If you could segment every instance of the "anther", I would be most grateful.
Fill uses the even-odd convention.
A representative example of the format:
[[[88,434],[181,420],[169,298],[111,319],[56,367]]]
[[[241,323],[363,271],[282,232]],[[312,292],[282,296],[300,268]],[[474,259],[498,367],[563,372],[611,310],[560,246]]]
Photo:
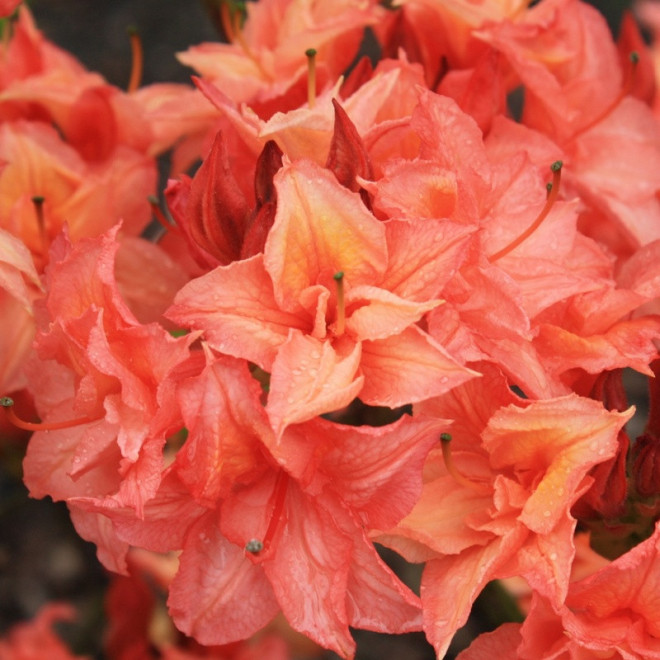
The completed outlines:
[[[44,422],[38,423],[28,422],[18,417],[13,408],[14,402],[12,398],[6,396],[0,398],[0,406],[5,408],[8,419],[16,427],[29,431],[44,431],[59,430],[73,427],[97,421],[97,419],[88,417],[84,417],[56,422]]]
[[[623,85],[619,93],[611,103],[599,114],[585,125],[581,127],[569,137],[568,142],[572,141],[592,128],[610,115],[621,102],[632,90],[635,82],[638,65],[640,59],[638,52],[632,51],[629,55],[629,59],[630,65],[627,69]]]
[[[132,63],[130,77],[127,89],[128,94],[134,92],[139,88],[141,82],[143,71],[143,52],[142,41],[136,28],[132,26],[127,29],[131,45]]]
[[[505,256],[515,249],[537,230],[543,221],[548,215],[558,196],[561,178],[561,172],[563,164],[561,160],[557,160],[550,167],[553,177],[552,182],[546,186],[547,196],[545,205],[533,223],[521,234],[516,239],[494,254],[490,256],[489,260],[492,263]]]
[[[309,108],[314,108],[316,97],[316,56],[317,52],[316,49],[311,48],[304,51],[308,61],[308,102]]]
[[[336,283],[336,310],[335,333],[336,336],[342,336],[345,330],[345,308],[344,285],[343,278],[344,280],[344,275],[343,271],[338,271],[333,277]]]
[[[246,543],[245,550],[250,553],[257,555],[265,548],[263,542],[257,539],[251,539]]]
[[[461,485],[471,489],[482,490],[484,486],[472,481],[460,473],[456,467],[453,458],[450,447],[452,439],[451,433],[442,433],[440,436],[442,451],[445,466],[449,474],[453,477],[455,481]]]

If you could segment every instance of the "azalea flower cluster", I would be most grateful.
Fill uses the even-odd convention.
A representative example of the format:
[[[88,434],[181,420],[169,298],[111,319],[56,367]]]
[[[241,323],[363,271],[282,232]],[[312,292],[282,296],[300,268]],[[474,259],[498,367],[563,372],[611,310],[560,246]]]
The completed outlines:
[[[97,544],[100,561],[110,570],[128,575],[137,552],[174,556],[167,606],[177,628],[203,645],[218,646],[248,639],[281,613],[294,630],[347,659],[356,651],[349,627],[392,633],[422,630],[441,658],[484,587],[493,580],[524,579],[527,618],[478,639],[461,660],[506,656],[660,658],[657,593],[660,570],[660,387],[651,386],[651,413],[645,434],[631,444],[625,428],[632,415],[620,378],[627,367],[651,378],[660,371],[660,128],[653,55],[630,16],[615,44],[603,16],[581,0],[497,1],[261,0],[244,4],[221,0],[216,6],[228,43],[199,44],[178,57],[197,72],[193,86],[131,84],[124,93],[43,38],[25,7],[8,26],[0,69],[0,301],[5,327],[0,347],[1,379],[9,418],[32,432],[23,468],[30,495],[66,501],[80,536]],[[406,586],[380,557],[375,542],[424,567],[419,596]],[[158,204],[156,157],[171,149],[172,176],[164,192],[167,212]],[[28,394],[40,423],[22,421],[11,406],[16,393]],[[378,45],[379,58],[357,58],[365,33]],[[153,213],[164,225],[157,242],[142,237]]]

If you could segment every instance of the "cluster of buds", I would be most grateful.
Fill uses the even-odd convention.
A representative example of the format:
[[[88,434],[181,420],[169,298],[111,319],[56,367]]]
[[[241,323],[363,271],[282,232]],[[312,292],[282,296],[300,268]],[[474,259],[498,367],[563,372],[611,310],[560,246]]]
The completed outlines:
[[[31,433],[23,475],[31,495],[66,502],[79,535],[97,545],[100,562],[126,576],[148,555],[169,560],[167,608],[176,628],[200,645],[217,648],[247,640],[281,615],[294,631],[347,659],[356,653],[350,627],[388,633],[423,632],[441,658],[490,581],[522,577],[528,588],[528,618],[479,638],[459,658],[508,657],[657,657],[660,612],[654,594],[660,569],[658,385],[652,387],[653,410],[645,436],[631,444],[625,426],[633,415],[621,387],[623,369],[657,374],[660,319],[660,115],[653,54],[628,16],[617,45],[599,11],[580,0],[455,0],[219,1],[209,3],[229,43],[201,44],[178,56],[197,72],[193,86],[139,84],[140,43],[134,35],[135,68],[126,92],[115,89],[44,38],[23,6],[6,26],[0,70],[0,299],[5,328],[0,345],[0,379],[9,421]],[[412,590],[382,561],[376,543],[424,566],[418,593]],[[171,152],[171,178],[164,192],[157,190],[156,156]],[[591,562],[584,530],[596,530],[607,560]],[[358,56],[366,33],[378,44],[379,57]],[[35,408],[22,414],[12,404],[16,392],[29,397]],[[286,658],[287,649],[276,641],[261,657]],[[161,222],[157,241],[143,238],[153,216]],[[646,4],[640,14],[660,31],[660,17]]]

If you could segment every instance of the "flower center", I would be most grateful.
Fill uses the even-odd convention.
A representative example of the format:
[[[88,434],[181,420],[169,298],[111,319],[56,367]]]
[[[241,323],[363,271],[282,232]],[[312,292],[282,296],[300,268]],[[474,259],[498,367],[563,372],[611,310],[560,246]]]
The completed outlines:
[[[451,446],[452,436],[448,433],[442,433],[440,437],[443,457],[446,469],[456,482],[465,487],[475,490],[485,492],[487,488],[486,484],[480,484],[464,476],[457,468],[454,462],[450,444]]]
[[[335,334],[338,337],[344,334],[345,328],[345,307],[344,284],[343,280],[344,276],[343,271],[338,271],[333,277],[336,284],[336,311]]]

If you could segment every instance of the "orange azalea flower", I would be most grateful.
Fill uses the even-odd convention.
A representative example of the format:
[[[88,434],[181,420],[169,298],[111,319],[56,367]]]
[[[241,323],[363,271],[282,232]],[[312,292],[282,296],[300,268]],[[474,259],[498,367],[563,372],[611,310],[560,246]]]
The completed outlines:
[[[24,479],[33,496],[62,500],[79,495],[113,498],[138,509],[152,496],[159,483],[165,437],[181,427],[176,406],[172,404],[174,394],[169,378],[173,370],[188,358],[188,346],[195,336],[175,339],[158,324],[140,325],[118,293],[114,273],[114,258],[117,248],[116,229],[98,238],[84,239],[72,246],[63,236],[53,243],[50,266],[45,281],[47,294],[43,303],[46,328],[38,335],[35,346],[38,355],[26,367],[36,407],[45,423],[36,426],[24,463]]]
[[[598,403],[575,395],[531,402],[517,399],[498,370],[481,365],[483,376],[418,406],[418,411],[453,420],[450,458],[437,450],[430,455],[426,468],[426,483],[420,500],[408,517],[386,535],[376,537],[414,561],[427,560],[422,581],[422,599],[425,615],[425,632],[441,657],[455,632],[467,619],[473,601],[489,580],[516,575],[524,576],[531,586],[558,605],[566,595],[574,553],[573,538],[576,521],[570,514],[571,506],[590,483],[588,472],[594,466],[613,456],[617,448],[617,433],[633,413],[608,412]]]
[[[238,15],[230,16],[230,2],[221,2],[221,11],[226,12],[224,24],[231,44],[208,43],[193,47],[178,56],[181,62],[194,68],[208,81],[217,85],[236,103],[246,103],[261,116],[266,118],[278,110],[285,111],[297,106],[307,98],[307,49],[316,50],[317,73],[319,87],[323,86],[326,80],[335,81],[349,65],[357,52],[365,27],[376,22],[382,11],[374,0],[342,0],[328,5],[315,3],[309,0],[265,0],[256,4],[247,4],[247,16],[243,25]]]
[[[42,287],[29,251],[21,241],[7,232],[0,229],[0,313],[4,321],[3,341],[0,346],[0,392],[10,392],[22,388],[26,383],[20,371],[25,358],[29,352],[34,334],[33,302],[41,295]]]
[[[654,535],[593,575],[571,585],[564,605],[553,607],[544,596],[536,594],[526,621],[522,624],[507,624],[489,635],[481,636],[465,651],[458,656],[460,660],[480,660],[500,655],[521,660],[541,660],[560,657],[581,658],[611,658],[615,660],[649,660],[660,657],[657,601],[659,565],[660,528],[656,527]]]
[[[286,425],[343,407],[359,395],[365,403],[395,407],[440,393],[476,375],[450,358],[416,323],[424,313],[442,303],[436,298],[445,272],[451,269],[469,238],[469,231],[451,225],[441,232],[434,224],[420,229],[405,223],[382,224],[367,211],[358,195],[342,187],[330,172],[304,160],[283,167],[274,178],[278,197],[277,211],[263,254],[219,268],[185,286],[167,316],[179,324],[204,331],[206,340],[216,350],[250,360],[272,374],[268,409],[273,423],[280,433]],[[421,241],[428,236],[444,238],[430,245]],[[388,245],[396,246],[388,258]]]
[[[140,518],[132,508],[97,498],[81,497],[69,499],[70,506],[105,515],[122,541],[160,552],[182,549],[180,566],[170,588],[169,606],[177,627],[204,644],[223,644],[250,637],[281,610],[294,629],[350,659],[355,647],[347,626],[399,633],[420,628],[419,600],[396,579],[378,556],[364,530],[393,525],[412,508],[421,488],[421,467],[430,448],[435,443],[442,420],[405,417],[390,425],[377,428],[343,426],[319,419],[286,428],[279,439],[273,431],[261,401],[261,388],[241,359],[215,358],[207,347],[205,354],[207,363],[201,374],[180,383],[179,399],[189,435],[162,479],[157,495],[147,503]],[[109,544],[98,538],[101,549]]]

